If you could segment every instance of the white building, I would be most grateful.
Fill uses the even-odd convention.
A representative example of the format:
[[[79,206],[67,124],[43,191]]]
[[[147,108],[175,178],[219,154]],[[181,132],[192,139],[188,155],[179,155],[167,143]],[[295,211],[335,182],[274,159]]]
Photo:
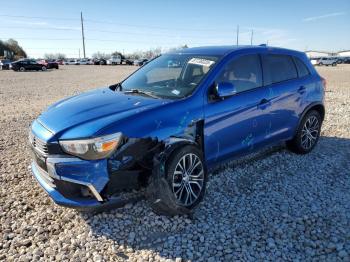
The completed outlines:
[[[331,56],[331,53],[327,52],[319,51],[308,50],[310,51],[305,51],[306,55],[310,58],[319,57],[324,57]]]
[[[339,51],[337,54],[337,56],[344,57],[350,57],[350,50],[345,50],[343,51]]]

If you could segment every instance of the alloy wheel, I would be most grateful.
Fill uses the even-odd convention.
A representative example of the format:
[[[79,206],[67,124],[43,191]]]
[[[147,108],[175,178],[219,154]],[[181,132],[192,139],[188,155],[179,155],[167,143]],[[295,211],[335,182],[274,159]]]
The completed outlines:
[[[204,182],[204,170],[202,162],[200,158],[196,155],[192,153],[188,153],[181,157],[176,166],[173,175],[172,187],[177,203],[183,206],[191,206],[200,196],[203,188]]]
[[[317,140],[319,134],[320,128],[319,122],[316,116],[312,115],[305,121],[305,123],[302,129],[301,136],[301,143],[302,147],[306,150],[308,150],[314,146]]]

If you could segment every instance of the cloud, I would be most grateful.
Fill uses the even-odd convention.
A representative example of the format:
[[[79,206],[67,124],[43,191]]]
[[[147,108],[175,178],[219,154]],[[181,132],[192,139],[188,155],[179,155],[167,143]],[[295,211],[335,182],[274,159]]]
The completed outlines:
[[[51,30],[49,29],[58,30],[69,30],[76,31],[80,30],[80,27],[62,26],[57,26],[43,21],[31,22],[20,20],[13,20],[9,19],[4,21],[8,24],[17,24],[13,27],[19,27],[16,25],[21,25],[25,26],[24,25],[34,29],[46,29]]]
[[[335,13],[331,13],[323,15],[311,17],[304,18],[303,20],[304,22],[308,22],[324,19],[332,17],[334,17],[346,15],[346,13],[344,12],[333,12]]]

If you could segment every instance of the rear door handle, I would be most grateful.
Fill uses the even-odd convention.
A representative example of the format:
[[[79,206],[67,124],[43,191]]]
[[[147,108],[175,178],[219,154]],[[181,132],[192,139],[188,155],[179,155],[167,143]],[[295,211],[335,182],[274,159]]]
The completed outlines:
[[[299,93],[302,94],[306,92],[306,90],[305,86],[300,86],[298,90]]]

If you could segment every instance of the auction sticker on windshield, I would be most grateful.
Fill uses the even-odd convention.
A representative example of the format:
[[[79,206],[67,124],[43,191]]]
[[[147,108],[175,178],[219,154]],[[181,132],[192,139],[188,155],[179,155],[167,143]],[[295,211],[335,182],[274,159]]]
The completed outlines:
[[[204,66],[209,67],[216,62],[214,62],[214,61],[206,59],[200,58],[194,58],[190,59],[188,63],[190,64],[194,64]]]

